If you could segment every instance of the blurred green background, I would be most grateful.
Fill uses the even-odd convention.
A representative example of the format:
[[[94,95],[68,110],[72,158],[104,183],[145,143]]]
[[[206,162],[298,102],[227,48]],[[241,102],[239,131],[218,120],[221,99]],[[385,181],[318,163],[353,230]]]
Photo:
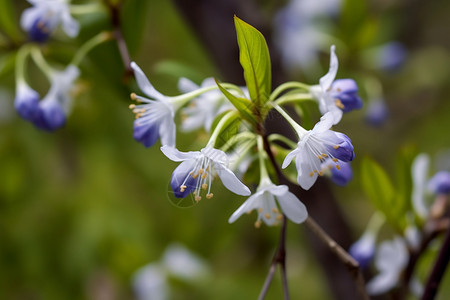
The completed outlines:
[[[172,281],[172,299],[257,299],[278,241],[279,228],[254,228],[255,215],[244,217],[231,226],[226,221],[244,199],[234,195],[215,182],[215,198],[186,209],[175,207],[169,200],[168,189],[171,173],[177,164],[170,161],[160,152],[157,145],[149,149],[134,141],[132,135],[133,114],[128,109],[130,92],[139,90],[133,81],[123,82],[123,67],[115,42],[109,42],[94,49],[81,64],[81,78],[72,113],[65,128],[52,133],[42,132],[18,117],[13,109],[14,79],[10,56],[25,37],[17,27],[21,11],[28,6],[27,2],[2,0],[0,4],[2,46],[0,53],[0,292],[0,299],[132,299],[131,278],[136,270],[146,264],[160,259],[167,245],[178,241],[207,261],[212,271],[211,277],[195,284]],[[359,159],[369,153],[391,173],[397,152],[406,145],[435,156],[450,146],[450,103],[448,99],[450,84],[450,2],[442,0],[419,3],[419,24],[408,24],[410,13],[408,1],[384,1],[347,1],[342,13],[348,22],[335,19],[336,35],[349,47],[340,58],[339,78],[370,73],[383,82],[385,98],[391,111],[389,121],[378,129],[364,124],[362,110],[346,115],[337,128],[352,138],[357,157],[354,163],[355,179],[346,188],[334,187],[335,193],[357,239],[374,209],[361,190],[359,178]],[[189,77],[198,83],[207,76],[222,78],[210,55],[170,1],[127,0],[123,9],[123,29],[132,57],[149,77],[156,88],[167,95],[176,95],[177,76]],[[323,270],[319,269],[305,241],[304,228],[291,223],[287,229],[288,275],[292,299],[333,299],[325,287]],[[404,67],[394,74],[377,73],[367,69],[353,56],[364,47],[401,37],[409,49]],[[78,46],[99,31],[110,28],[108,14],[101,13],[81,17],[82,31],[74,42],[61,35],[42,47],[47,58],[62,64],[67,63]],[[201,136],[180,133],[178,137],[179,149],[196,150],[202,145]],[[37,70],[31,69],[28,77],[43,95],[48,87],[40,78]],[[280,299],[282,294],[280,277],[276,275],[267,299]],[[271,17],[277,7],[270,1],[254,1]],[[450,275],[447,274],[439,300],[450,297]],[[414,36],[401,36],[406,27],[415,25]],[[323,55],[323,73],[327,70],[328,56]]]

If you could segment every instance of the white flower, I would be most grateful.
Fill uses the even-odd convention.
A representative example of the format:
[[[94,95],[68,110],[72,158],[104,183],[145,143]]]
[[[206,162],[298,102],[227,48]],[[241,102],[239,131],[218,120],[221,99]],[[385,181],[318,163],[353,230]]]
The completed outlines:
[[[256,227],[259,227],[263,221],[270,226],[277,224],[282,219],[282,215],[274,198],[276,198],[283,214],[284,214],[293,222],[298,224],[304,222],[308,215],[307,210],[303,203],[292,193],[291,193],[286,185],[274,185],[269,179],[265,179],[260,185],[257,192],[247,199],[232,215],[229,219],[229,223],[231,223],[238,219],[242,214],[247,213],[255,209],[258,211],[258,218],[255,224]]]
[[[334,119],[333,122],[333,126],[341,120],[343,113],[356,109],[360,109],[363,104],[361,98],[357,95],[358,89],[356,82],[351,79],[345,79],[335,80],[338,68],[338,60],[335,51],[335,46],[333,45],[330,50],[330,65],[328,73],[319,79],[319,85],[312,86],[310,89],[311,94],[318,100],[320,110],[322,114],[331,113]]]
[[[298,143],[298,147],[287,155],[283,163],[282,168],[286,168],[295,157],[298,174],[297,180],[299,184],[303,189],[308,190],[315,182],[318,176],[323,175],[322,164],[326,159],[330,158],[334,164],[337,170],[341,169],[338,163],[339,160],[346,162],[353,160],[355,155],[351,140],[344,134],[330,130],[334,120],[331,114],[327,112],[311,130],[303,132],[298,132],[300,139]]]
[[[198,278],[202,277],[208,273],[207,266],[203,260],[189,251],[187,248],[180,244],[171,244],[166,250],[162,259],[162,263],[165,268],[170,275],[189,281]]]
[[[154,88],[145,75],[135,62],[131,62],[131,66],[133,70],[139,87],[150,99],[132,94],[132,98],[145,104],[136,105],[132,104],[130,107],[136,115],[137,118],[134,123],[134,138],[145,146],[150,148],[160,137],[162,145],[175,146],[176,132],[176,128],[174,120],[175,111],[175,107],[170,98],[163,95]]]
[[[163,267],[156,263],[152,263],[143,267],[137,271],[133,277],[133,289],[135,293],[138,300],[165,300],[169,299],[169,290],[166,273]]]
[[[211,191],[211,183],[216,174],[217,174],[226,188],[237,194],[246,196],[251,194],[250,190],[244,185],[228,167],[228,156],[222,151],[208,146],[199,151],[181,152],[174,148],[167,146],[162,146],[161,150],[171,161],[182,162],[174,171],[172,175],[171,184],[175,197],[179,198],[183,198],[192,192],[195,194],[195,201],[201,201],[200,191],[203,190],[207,191],[206,198],[213,198]]]
[[[203,94],[202,94],[193,100],[186,108],[182,109],[182,129],[185,131],[190,131],[198,129],[202,127],[207,131],[209,131],[215,117],[226,110],[233,108],[232,104],[228,102],[222,93],[218,90],[212,90]],[[201,86],[196,85],[195,83],[186,78],[181,78],[178,83],[178,87],[181,92],[186,93],[194,91],[200,88],[204,88],[217,85],[213,78],[207,78],[202,82]]]
[[[33,7],[27,8],[23,13],[21,17],[21,27],[29,33],[32,39],[40,42],[45,41],[50,34],[56,29],[59,24],[62,24],[62,28],[69,37],[74,37],[78,34],[80,25],[70,14],[70,9],[68,1],[60,0],[28,0],[29,3],[33,5]]]
[[[411,168],[412,174],[413,185],[412,198],[412,202],[414,210],[418,216],[424,219],[428,216],[429,212],[429,208],[425,200],[425,196],[427,187],[428,173],[430,161],[429,156],[425,154],[419,154],[414,160]]]
[[[367,290],[370,295],[377,295],[385,293],[397,285],[400,275],[406,266],[409,260],[409,254],[405,242],[399,237],[397,237],[391,241],[386,241],[381,244],[377,250],[375,257],[375,265],[380,273],[378,274],[367,283]]]

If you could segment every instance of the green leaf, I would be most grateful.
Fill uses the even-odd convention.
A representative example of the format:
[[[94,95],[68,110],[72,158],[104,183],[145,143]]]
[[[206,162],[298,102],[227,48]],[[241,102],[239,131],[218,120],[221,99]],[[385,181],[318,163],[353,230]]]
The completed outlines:
[[[388,221],[396,228],[401,228],[396,210],[395,201],[396,196],[394,188],[389,177],[381,166],[371,158],[367,156],[363,158],[361,165],[361,179],[364,191],[377,209],[384,213]]]
[[[260,108],[267,101],[271,92],[271,65],[269,53],[267,45],[263,35],[256,29],[235,16],[234,18],[237,35],[237,39],[240,51],[240,62],[244,70],[244,77],[249,91],[250,97]]]
[[[16,20],[16,16],[13,5],[12,6],[12,1],[8,0],[0,0],[0,27],[3,32],[7,34],[9,38],[15,42],[19,42],[23,36],[22,32],[18,29]]]
[[[216,79],[215,81],[221,91],[225,96],[233,105],[239,112],[242,117],[248,121],[253,124],[256,124],[256,120],[253,114],[252,113],[252,109],[253,105],[251,101],[245,98],[236,97],[225,89],[220,84]]]

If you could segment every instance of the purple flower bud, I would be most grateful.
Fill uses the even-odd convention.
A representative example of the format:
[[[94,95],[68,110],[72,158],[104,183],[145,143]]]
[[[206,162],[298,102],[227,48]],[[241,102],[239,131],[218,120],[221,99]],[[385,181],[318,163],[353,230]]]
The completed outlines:
[[[450,194],[450,172],[445,171],[441,171],[437,173],[429,180],[428,184],[429,188],[433,193],[437,194],[441,194],[445,195]]]
[[[337,144],[333,146],[328,149],[332,156],[337,159],[346,162],[352,161],[355,157],[354,148],[349,137],[344,134],[339,132],[335,132],[335,133],[338,138]]]
[[[36,118],[33,122],[35,126],[41,129],[49,131],[53,131],[60,128],[64,126],[66,121],[66,117],[64,111],[61,106],[57,101],[41,101],[39,104],[38,114]]]
[[[344,112],[348,112],[352,110],[362,108],[363,104],[362,100],[358,95],[358,87],[356,83],[353,79],[338,79],[333,82],[332,87],[333,92],[333,97],[340,100],[338,107],[342,109]]]
[[[373,126],[380,126],[385,122],[389,115],[389,112],[384,100],[380,99],[375,99],[369,102],[365,116],[365,118],[368,123]]]
[[[341,161],[337,164],[340,166],[340,169],[335,168],[331,168],[331,180],[336,184],[340,186],[345,186],[353,177],[352,167],[351,167],[350,163],[349,163]]]
[[[135,120],[134,123],[133,135],[134,139],[142,144],[146,147],[150,147],[156,143],[156,142],[159,138],[159,128],[160,124],[156,122],[148,124],[141,125],[139,124],[140,120]]]
[[[379,56],[380,64],[380,68],[384,69],[388,71],[393,71],[399,69],[405,60],[407,55],[407,51],[405,46],[399,42],[390,42],[381,48]]]
[[[29,39],[36,42],[41,43],[45,43],[53,31],[55,29],[50,26],[50,24],[49,20],[46,20],[42,18],[39,18],[34,21],[32,25],[29,29],[28,32]]]
[[[374,256],[375,250],[375,239],[374,235],[370,233],[366,233],[356,242],[352,245],[349,250],[349,254],[357,261],[362,269],[364,269],[369,265],[372,260]]]
[[[38,108],[40,97],[38,93],[34,90],[24,83],[18,83],[16,98],[15,97],[14,104],[15,108],[19,115],[24,119],[29,121],[33,121],[37,117],[38,113]]]

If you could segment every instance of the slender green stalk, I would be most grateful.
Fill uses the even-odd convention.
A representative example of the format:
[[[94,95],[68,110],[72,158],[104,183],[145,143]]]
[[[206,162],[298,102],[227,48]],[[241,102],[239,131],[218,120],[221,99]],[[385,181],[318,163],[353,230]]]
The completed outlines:
[[[274,103],[272,105],[286,120],[291,125],[298,135],[300,139],[305,133],[306,135],[307,131],[307,130],[302,127],[294,120],[278,105]]]
[[[279,105],[280,105],[288,103],[297,102],[314,101],[314,100],[311,94],[307,93],[302,93],[300,94],[291,94],[283,96],[279,98],[274,102]]]
[[[81,63],[81,62],[91,50],[102,43],[107,41],[113,39],[113,35],[109,32],[102,32],[100,33],[89,40],[81,46],[75,55],[70,64],[77,66]]]
[[[275,100],[282,92],[288,89],[295,89],[293,88],[299,89],[302,91],[309,91],[310,87],[309,85],[298,82],[287,82],[283,84],[282,84],[275,89],[270,96],[268,101],[270,102]]]
[[[230,111],[222,117],[212,133],[210,138],[207,144],[207,146],[212,146],[213,148],[215,144],[218,136],[221,131],[226,124],[228,120],[232,118],[236,113],[236,111]]]
[[[268,138],[269,142],[278,141],[282,142],[286,144],[290,147],[292,148],[296,148],[298,144],[293,141],[282,135],[278,134],[272,134],[268,136]]]
[[[43,56],[41,51],[37,46],[33,46],[31,50],[31,55],[36,64],[43,73],[45,74],[50,82],[54,73],[54,72],[53,68],[49,65]]]
[[[100,3],[96,2],[98,3],[78,4],[71,4],[70,7],[70,13],[73,14],[80,14],[78,15],[85,14],[94,13],[104,11],[104,8]]]
[[[27,57],[30,53],[31,48],[29,44],[25,44],[18,50],[16,58],[15,70],[15,74],[16,80],[17,83],[25,81],[25,75],[26,61]]]

